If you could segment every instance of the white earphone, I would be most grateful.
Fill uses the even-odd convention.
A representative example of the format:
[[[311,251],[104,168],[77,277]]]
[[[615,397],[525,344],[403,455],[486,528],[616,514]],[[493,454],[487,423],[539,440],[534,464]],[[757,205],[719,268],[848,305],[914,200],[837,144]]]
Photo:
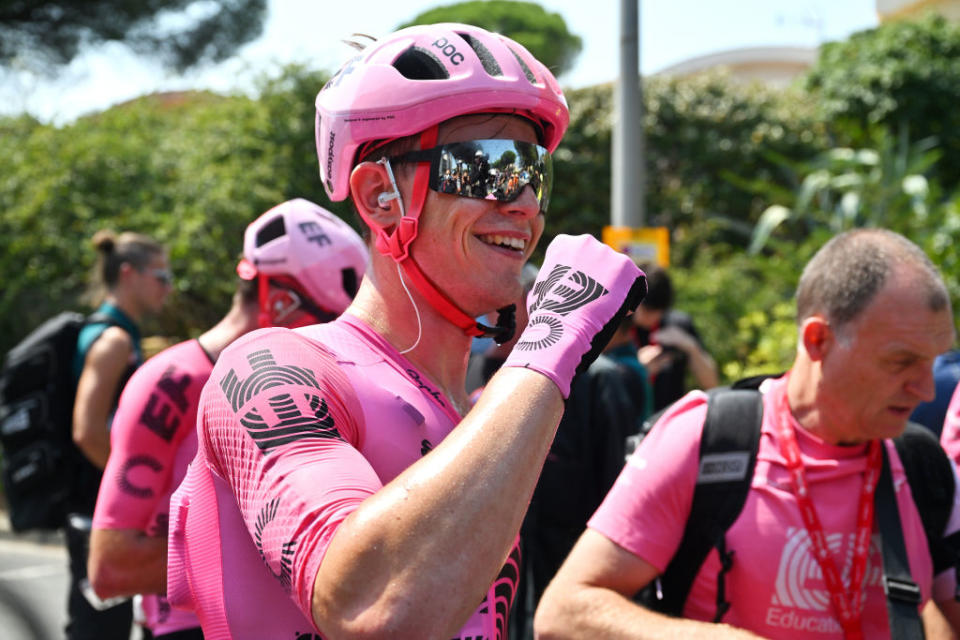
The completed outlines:
[[[378,205],[382,208],[387,208],[390,202],[397,199],[400,210],[401,216],[406,216],[403,200],[399,192],[390,161],[386,158],[381,158],[377,162],[385,167],[392,187],[392,191],[381,192],[378,196]]]
[[[378,195],[378,205],[382,208],[388,208],[389,202],[399,197],[399,193],[395,190],[391,192],[383,192]]]

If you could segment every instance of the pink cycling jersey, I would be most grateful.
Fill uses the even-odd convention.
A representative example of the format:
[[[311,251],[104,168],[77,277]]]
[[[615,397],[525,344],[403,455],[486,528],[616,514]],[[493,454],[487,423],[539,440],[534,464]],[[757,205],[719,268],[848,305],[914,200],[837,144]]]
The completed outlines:
[[[317,631],[311,619],[311,601],[315,578],[327,547],[339,524],[367,498],[438,444],[461,420],[451,404],[419,370],[361,321],[346,315],[331,323],[296,330],[260,329],[236,342],[221,355],[201,401],[198,454],[172,501],[168,578],[171,603],[196,609],[207,639],[311,638]],[[500,575],[456,638],[493,640],[504,637],[507,616],[516,586],[518,551],[516,543]]]
[[[733,564],[725,579],[726,596],[732,606],[722,621],[771,638],[843,638],[843,632],[833,614],[819,565],[812,555],[809,536],[798,509],[772,419],[776,395],[785,393],[785,378],[771,383],[764,396],[764,414],[757,464],[744,510],[725,536],[727,549],[733,551]],[[587,526],[663,571],[675,553],[689,515],[697,476],[700,436],[706,413],[706,394],[693,391],[670,409],[633,454],[607,497]],[[825,531],[829,547],[846,584],[852,558],[857,506],[866,462],[866,446],[833,446],[801,428],[791,416],[797,435],[812,500]],[[957,581],[951,569],[934,577],[926,536],[894,445],[886,442],[912,575],[921,588],[923,601],[952,599]],[[866,600],[862,616],[864,638],[889,637],[887,609],[882,583],[882,565],[878,534],[874,529],[865,582]],[[696,577],[683,611],[684,618],[712,621],[717,608],[716,589],[720,560],[714,548]],[[945,536],[960,528],[957,493]]]
[[[124,388],[111,429],[111,453],[100,486],[93,523],[96,529],[136,529],[154,536],[166,536],[171,493],[180,483],[196,451],[196,414],[202,388],[213,368],[212,361],[195,339],[174,346],[153,357],[140,367]],[[143,602],[146,625],[155,635],[199,627],[199,620],[187,611],[172,610],[164,595],[144,594]]]
[[[948,406],[941,434],[941,445],[953,461],[955,465],[960,465],[960,384],[953,394]]]

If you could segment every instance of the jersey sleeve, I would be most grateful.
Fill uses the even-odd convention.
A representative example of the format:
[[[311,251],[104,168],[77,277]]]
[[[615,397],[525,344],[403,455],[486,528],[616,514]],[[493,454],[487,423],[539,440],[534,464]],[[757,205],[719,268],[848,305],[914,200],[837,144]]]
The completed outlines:
[[[667,411],[633,453],[601,505],[588,523],[588,527],[601,534],[619,546],[639,557],[663,572],[676,551],[689,516],[697,474],[700,438],[706,414],[706,394],[692,391]]]
[[[93,526],[99,529],[134,529],[150,532],[158,512],[165,510],[172,489],[171,480],[179,447],[186,436],[195,426],[197,401],[203,381],[195,379],[196,373],[190,369],[178,366],[176,355],[179,351],[157,355],[154,360],[139,368],[124,388],[110,431],[111,450],[98,493]]]
[[[214,473],[224,480],[235,497],[247,530],[267,567],[281,567],[274,575],[310,621],[314,580],[328,546],[339,525],[362,501],[383,487],[380,479],[358,449],[362,443],[362,412],[351,385],[332,354],[314,341],[286,329],[258,331],[223,352],[201,400],[200,445]]]

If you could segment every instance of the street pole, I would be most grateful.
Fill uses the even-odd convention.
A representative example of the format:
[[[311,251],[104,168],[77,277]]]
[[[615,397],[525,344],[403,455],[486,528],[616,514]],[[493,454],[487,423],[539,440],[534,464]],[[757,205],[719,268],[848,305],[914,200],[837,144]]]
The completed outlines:
[[[645,223],[644,196],[643,110],[639,66],[639,0],[621,0],[620,21],[620,73],[616,88],[612,167],[611,222],[612,226],[643,227]]]

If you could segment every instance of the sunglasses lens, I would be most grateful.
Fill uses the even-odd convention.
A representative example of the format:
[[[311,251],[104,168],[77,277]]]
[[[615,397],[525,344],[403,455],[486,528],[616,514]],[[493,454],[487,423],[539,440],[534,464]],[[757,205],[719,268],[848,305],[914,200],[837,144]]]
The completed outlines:
[[[169,270],[161,269],[155,269],[152,275],[161,283],[165,285],[171,285],[173,280],[172,274]]]
[[[541,146],[525,142],[495,139],[454,143],[437,147],[434,162],[434,173],[431,179],[431,188],[440,193],[508,202],[515,200],[528,185],[533,189],[542,210],[546,210],[552,184],[552,160],[548,151]]]

